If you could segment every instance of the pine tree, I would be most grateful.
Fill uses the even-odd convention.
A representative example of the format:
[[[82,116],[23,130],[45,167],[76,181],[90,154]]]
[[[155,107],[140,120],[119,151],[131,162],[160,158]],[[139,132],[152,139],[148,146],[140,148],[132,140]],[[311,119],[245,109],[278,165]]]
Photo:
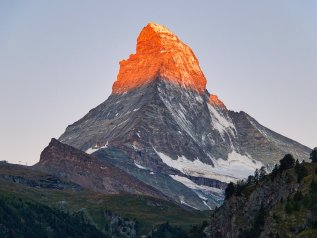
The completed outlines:
[[[315,147],[312,151],[310,155],[310,159],[312,160],[312,163],[317,163],[317,147]]]
[[[254,173],[254,179],[256,183],[258,182],[260,177],[259,171],[257,168]]]
[[[247,179],[247,184],[250,185],[254,183],[254,176],[250,175],[249,175]]]
[[[260,229],[264,226],[265,220],[265,211],[263,203],[261,203],[261,206],[256,217],[255,223],[255,227],[258,229]]]
[[[294,157],[290,154],[286,154],[283,158],[283,159],[280,160],[280,167],[279,167],[281,171],[283,171],[287,169],[293,168],[295,165],[295,161]]]
[[[225,199],[229,199],[228,198],[232,197],[233,193],[234,195],[235,190],[235,186],[233,182],[230,182],[227,186],[227,188],[225,190]]]
[[[271,179],[273,182],[273,179],[277,176],[279,172],[279,168],[278,164],[275,164],[275,165],[271,173]]]
[[[267,169],[263,166],[262,166],[259,171],[259,179],[262,180],[267,173],[266,170]]]
[[[302,162],[301,165],[297,159],[296,161],[295,170],[297,174],[297,179],[299,184],[302,180],[302,179],[308,175],[308,172],[306,168],[303,163],[305,162]]]

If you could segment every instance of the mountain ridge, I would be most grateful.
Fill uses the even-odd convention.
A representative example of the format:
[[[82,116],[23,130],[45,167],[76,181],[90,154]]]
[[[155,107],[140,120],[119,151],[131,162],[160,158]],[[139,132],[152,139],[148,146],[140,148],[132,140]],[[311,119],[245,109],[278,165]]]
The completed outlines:
[[[264,166],[270,169],[287,153],[292,153],[298,160],[305,160],[308,156],[310,149],[298,143],[268,129],[244,112],[237,113],[229,110],[221,100],[214,94],[210,94],[205,86],[206,80],[200,68],[199,63],[191,49],[179,40],[177,36],[170,32],[166,27],[150,22],[141,32],[138,38],[136,54],[130,55],[129,59],[121,63],[117,80],[114,84],[113,92],[108,99],[90,111],[81,119],[66,128],[65,132],[58,138],[61,142],[72,146],[87,153],[94,154],[98,159],[111,161],[113,166],[118,166],[127,173],[140,179],[157,190],[164,191],[166,196],[178,203],[185,204],[200,209],[212,209],[220,205],[223,198],[223,184],[240,180],[245,178],[256,170]],[[136,168],[122,166],[123,160]],[[160,179],[160,183],[156,184],[153,178]],[[169,69],[161,74],[161,68]],[[146,179],[144,171],[150,175]],[[121,157],[116,162],[116,156]],[[179,193],[183,190],[184,194]]]
[[[52,139],[48,146],[42,151],[39,163],[33,166],[33,168],[54,174],[60,178],[68,180],[84,188],[103,193],[110,194],[128,193],[133,194],[140,194],[155,197],[166,200],[167,198],[158,191],[140,181],[134,177],[130,176],[120,169],[111,165],[105,161],[100,161],[96,158],[70,146],[62,143],[53,138]]]

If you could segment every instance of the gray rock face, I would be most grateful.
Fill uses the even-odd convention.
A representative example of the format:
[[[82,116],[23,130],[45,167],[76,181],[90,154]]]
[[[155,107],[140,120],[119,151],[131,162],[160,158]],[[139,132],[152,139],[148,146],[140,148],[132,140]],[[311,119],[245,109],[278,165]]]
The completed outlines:
[[[65,180],[79,185],[84,188],[90,189],[101,193],[112,194],[127,193],[144,195],[167,200],[169,199],[159,191],[151,187],[120,169],[110,164],[106,161],[101,161],[96,158],[68,145],[61,143],[55,139],[52,139],[49,145],[43,150],[39,163],[33,166],[34,169],[41,170],[47,172]]]
[[[265,127],[260,124],[253,118],[244,112],[238,112],[229,111],[229,114],[233,121],[237,129],[238,135],[237,139],[239,146],[242,151],[246,151],[254,158],[262,162],[268,166],[276,164],[285,154],[290,153],[297,159],[302,160],[307,160],[309,156],[311,149],[293,140],[279,134]]]
[[[88,153],[95,153],[98,158],[105,159],[100,151],[114,148],[126,155],[135,166],[136,171],[129,173],[134,175],[143,170],[164,176],[166,181],[173,181],[186,190],[193,190],[201,204],[189,202],[188,196],[172,196],[170,192],[164,194],[179,202],[200,209],[212,208],[219,205],[223,197],[223,184],[232,181],[236,181],[245,177],[261,166],[271,166],[281,159],[286,153],[292,153],[295,158],[302,159],[308,158],[310,149],[266,128],[244,112],[237,113],[210,104],[208,91],[202,94],[177,86],[159,78],[151,83],[123,94],[113,94],[104,102],[92,110],[81,119],[68,127],[63,135],[58,139],[64,143],[70,145]],[[161,191],[166,190],[166,185],[149,182],[150,179],[144,178],[144,182]],[[115,157],[111,160],[115,163]],[[123,167],[124,171],[130,172]]]
[[[289,183],[290,176],[284,172],[272,181],[268,178],[260,183],[250,194],[249,196],[234,196],[227,200],[225,202],[219,209],[212,214],[210,224],[205,230],[206,237],[215,238],[223,238],[225,237],[236,238],[240,237],[242,230],[250,230],[262,205],[265,211],[270,211],[278,204],[282,201],[286,201],[290,194],[298,190],[300,185],[296,183]],[[260,237],[269,237],[270,228],[269,221],[266,221],[267,234],[262,233]]]

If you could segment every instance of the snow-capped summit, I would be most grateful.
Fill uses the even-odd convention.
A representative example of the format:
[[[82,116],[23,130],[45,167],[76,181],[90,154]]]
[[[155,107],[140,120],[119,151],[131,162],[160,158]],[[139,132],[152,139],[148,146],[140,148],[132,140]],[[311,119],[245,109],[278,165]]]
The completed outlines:
[[[87,113],[83,118],[68,127],[59,140],[64,143],[90,153],[102,160],[106,160],[145,183],[153,187],[174,201],[199,209],[209,209],[221,204],[226,183],[244,178],[262,166],[272,166],[287,153],[292,153],[295,158],[302,159],[308,158],[310,149],[263,126],[245,112],[235,112],[228,110],[223,102],[214,95],[210,95],[206,89],[206,80],[199,66],[198,61],[190,48],[179,40],[173,33],[163,26],[150,22],[141,32],[138,38],[136,54],[131,55],[129,59],[121,62],[117,80],[113,86],[113,92],[107,100]]]

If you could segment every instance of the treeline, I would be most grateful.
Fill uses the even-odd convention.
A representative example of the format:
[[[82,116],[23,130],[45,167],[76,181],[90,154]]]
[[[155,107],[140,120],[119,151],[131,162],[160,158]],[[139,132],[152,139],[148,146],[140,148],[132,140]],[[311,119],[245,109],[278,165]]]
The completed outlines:
[[[81,213],[74,214],[72,215],[56,209],[51,208],[47,206],[10,195],[0,195],[0,237],[16,238],[29,237],[35,238],[40,237],[86,237],[84,238],[93,237],[105,237],[105,235],[94,226],[85,221]]]
[[[199,225],[195,225],[188,231],[186,231],[180,227],[171,225],[167,222],[162,224],[155,227],[146,238],[175,238],[200,238],[205,237],[204,230],[208,225],[208,221],[204,221]]]
[[[254,175],[250,175],[247,179],[238,181],[236,184],[232,182],[229,183],[225,191],[225,200],[233,196],[233,195],[237,196],[241,196],[243,191],[248,187],[257,184],[261,181],[267,176],[273,179],[284,171],[293,168],[295,168],[298,183],[300,183],[304,177],[308,176],[308,172],[303,163],[298,162],[300,161],[294,159],[294,158],[291,154],[287,154],[278,162],[280,163],[275,165],[271,173],[267,175],[267,172],[264,166],[260,168],[255,170]],[[317,147],[310,153],[310,159],[313,163],[317,163]]]
[[[317,181],[313,178],[310,184],[309,189],[310,192],[304,195],[301,191],[297,191],[293,197],[292,198],[288,198],[285,205],[285,212],[288,214],[299,211],[302,207],[311,210],[315,215],[317,211],[316,205],[317,203]],[[317,220],[311,224],[316,230],[317,226]],[[317,174],[317,168],[314,173]]]

